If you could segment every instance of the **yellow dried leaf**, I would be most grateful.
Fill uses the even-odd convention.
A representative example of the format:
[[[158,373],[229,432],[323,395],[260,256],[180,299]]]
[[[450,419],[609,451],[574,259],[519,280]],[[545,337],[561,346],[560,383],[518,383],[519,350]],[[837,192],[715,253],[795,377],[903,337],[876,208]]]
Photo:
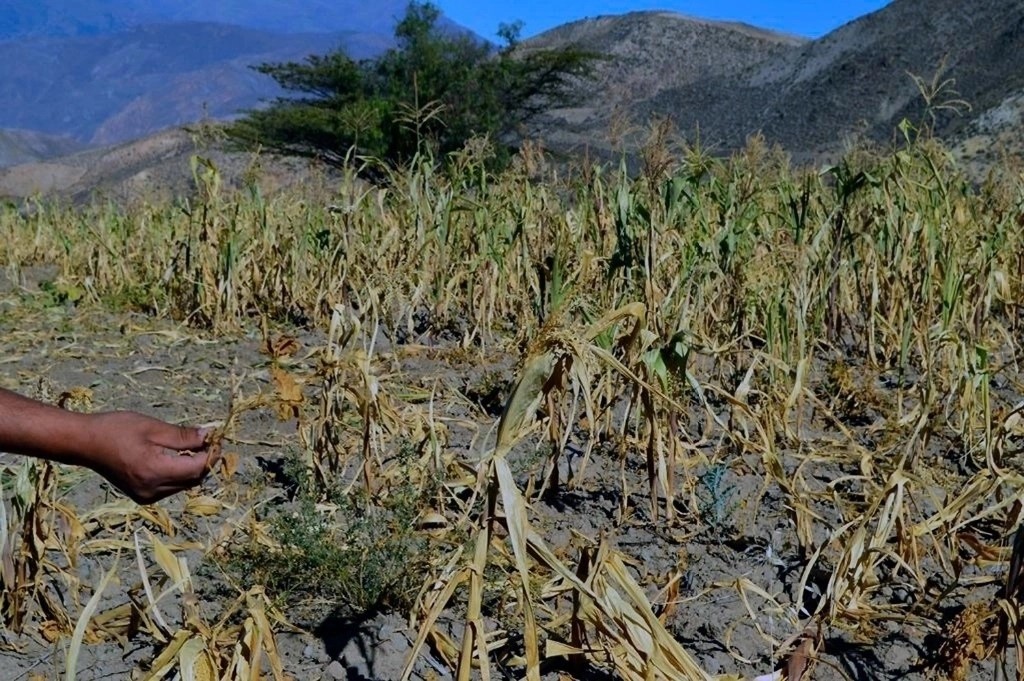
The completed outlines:
[[[496,449],[500,453],[506,452],[530,426],[543,397],[543,386],[554,370],[556,358],[554,352],[545,352],[528,359],[512,392],[506,403],[498,428],[497,445]]]
[[[66,633],[63,627],[57,622],[53,620],[46,620],[39,625],[39,632],[47,642],[52,643],[63,637]]]
[[[188,579],[188,574],[170,548],[155,536],[150,534],[151,541],[154,551],[154,557],[157,563],[166,574],[178,585],[184,584]]]
[[[164,678],[174,667],[180,651],[183,646],[192,636],[191,632],[184,630],[179,630],[157,658],[152,662],[150,673],[144,677],[143,681],[154,681]]]
[[[99,640],[106,640],[112,637],[122,637],[129,636],[133,630],[137,630],[141,623],[136,623],[132,604],[128,603],[110,609],[95,616],[91,623],[91,629]]]
[[[286,420],[298,417],[299,407],[303,401],[303,394],[300,386],[289,373],[273,365],[270,371],[276,387],[276,397],[275,410],[280,420]]]
[[[586,654],[583,649],[560,642],[554,639],[549,638],[546,642],[545,649],[545,658],[548,659],[556,657],[568,657]]]
[[[187,498],[185,505],[185,512],[197,516],[214,516],[226,506],[216,498],[206,495]]]
[[[211,659],[206,642],[201,638],[197,636],[188,640],[181,648],[178,655],[182,681],[217,681],[216,669]]]
[[[225,478],[232,478],[236,473],[239,467],[240,461],[240,455],[235,452],[228,452],[221,455],[221,472]]]
[[[84,608],[74,629],[66,657],[65,674],[66,681],[72,681],[76,678],[77,666],[82,644],[90,621],[98,607],[104,591],[115,578],[119,564],[118,558],[109,571],[105,574]]]
[[[87,412],[91,410],[93,401],[93,391],[85,387],[74,387],[60,394],[57,401],[57,407],[64,409],[79,412]]]
[[[278,651],[273,629],[267,617],[266,610],[266,596],[261,587],[255,587],[246,594],[246,606],[249,612],[250,619],[254,622],[255,631],[259,636],[259,643],[254,652],[254,661],[258,662],[261,655],[265,653],[275,681],[284,681],[285,676],[281,661],[281,657]]]

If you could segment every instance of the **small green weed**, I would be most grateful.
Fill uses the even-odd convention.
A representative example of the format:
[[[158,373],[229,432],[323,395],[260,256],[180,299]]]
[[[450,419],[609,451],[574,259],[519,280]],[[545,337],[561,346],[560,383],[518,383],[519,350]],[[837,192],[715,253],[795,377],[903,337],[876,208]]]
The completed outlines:
[[[102,301],[112,310],[118,312],[134,311],[148,313],[155,313],[159,311],[159,304],[161,300],[161,296],[156,287],[146,285],[129,283],[118,289],[103,296]]]
[[[711,466],[708,470],[697,478],[700,485],[698,492],[700,499],[699,511],[701,520],[715,530],[720,530],[727,527],[732,513],[738,508],[738,504],[732,501],[737,488],[733,485],[725,485],[724,481],[729,467],[723,463],[718,463]]]
[[[84,289],[78,285],[59,279],[51,281],[47,280],[39,282],[39,288],[46,297],[45,306],[51,306],[76,305],[85,297],[86,293]]]
[[[397,609],[408,607],[422,581],[421,571],[428,557],[427,537],[414,529],[423,499],[421,491],[407,481],[391,488],[387,496],[371,498],[357,490],[344,495],[339,489],[323,503],[304,468],[289,464],[283,474],[289,478],[295,495],[293,502],[268,519],[269,535],[278,548],[270,550],[254,541],[233,551],[226,567],[245,585],[264,585],[273,598],[300,609],[310,606],[330,606],[337,614],[352,616],[378,609]]]

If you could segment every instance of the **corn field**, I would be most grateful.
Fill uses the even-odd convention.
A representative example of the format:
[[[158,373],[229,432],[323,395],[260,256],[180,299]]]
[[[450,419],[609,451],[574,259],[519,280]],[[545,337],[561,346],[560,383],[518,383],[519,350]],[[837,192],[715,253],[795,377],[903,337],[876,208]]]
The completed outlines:
[[[144,642],[154,655],[139,662],[138,679],[303,679],[279,651],[280,637],[302,634],[282,585],[260,578],[260,560],[306,561],[310,552],[274,518],[305,513],[334,549],[365,537],[358,565],[405,576],[372,590],[368,571],[317,576],[337,588],[331,604],[399,612],[410,643],[397,678],[653,679],[1014,678],[1024,666],[1022,489],[1024,391],[1017,362],[1024,323],[1024,177],[970,183],[938,144],[922,140],[886,155],[853,153],[836,166],[801,170],[755,141],[730,159],[648,146],[639,173],[608,166],[554,167],[529,147],[506,172],[491,173],[479,147],[469,147],[443,171],[426,159],[370,185],[352,168],[328,194],[300,190],[264,197],[256,184],[229,190],[210,161],[193,158],[196,196],[161,205],[64,207],[44,203],[0,209],[0,258],[12,285],[1,312],[12,335],[59,309],[86,340],[88,315],[124,320],[124,337],[158,322],[170,334],[220,346],[255,337],[263,355],[247,377],[226,361],[209,381],[221,398],[195,413],[217,422],[225,456],[211,483],[175,504],[144,509],[118,497],[83,504],[72,493],[84,472],[7,458],[0,532],[0,609],[13,650],[22,635],[57,644],[63,664],[37,678],[75,678],[80,653],[91,646]],[[244,454],[260,414],[294,425],[268,455],[291,458],[302,488],[291,495],[238,474],[256,467]],[[118,406],[96,386],[59,385],[43,398],[85,409]],[[200,592],[194,572],[208,565],[228,566],[247,555],[249,583],[225,566],[219,597]],[[396,536],[414,549],[415,560],[379,551]],[[862,660],[872,650],[904,650],[908,659]],[[324,592],[298,573],[289,593]],[[49,273],[38,290],[26,282],[41,269]]]

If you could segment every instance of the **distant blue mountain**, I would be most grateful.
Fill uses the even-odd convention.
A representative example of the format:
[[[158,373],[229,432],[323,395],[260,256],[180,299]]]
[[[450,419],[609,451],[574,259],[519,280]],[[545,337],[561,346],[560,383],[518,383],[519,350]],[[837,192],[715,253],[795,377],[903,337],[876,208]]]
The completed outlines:
[[[70,138],[85,144],[109,144],[133,139],[166,127],[193,122],[203,117],[228,118],[281,94],[274,81],[250,68],[264,62],[294,61],[340,48],[356,59],[375,57],[394,45],[393,28],[407,8],[407,0],[360,1],[345,0],[0,0],[0,129],[17,129]]]
[[[396,19],[403,15],[408,4],[407,0],[386,0],[371,2],[356,0],[74,0],[4,0],[0,5],[0,41],[32,37],[73,37],[111,34],[144,24],[188,21],[227,24],[277,33],[319,33],[352,32],[391,35]]]
[[[324,53],[343,47],[359,54],[378,53],[389,45],[390,40],[381,35],[363,33],[277,34],[229,25],[179,22],[166,24],[147,24],[113,34],[60,38],[47,37],[0,42],[0,116],[0,127],[33,130],[51,135],[66,135],[87,144],[108,144],[132,139],[169,126],[194,122],[202,118],[226,118],[281,93],[272,79],[254,71],[250,66],[261,63],[299,60],[312,53]]]

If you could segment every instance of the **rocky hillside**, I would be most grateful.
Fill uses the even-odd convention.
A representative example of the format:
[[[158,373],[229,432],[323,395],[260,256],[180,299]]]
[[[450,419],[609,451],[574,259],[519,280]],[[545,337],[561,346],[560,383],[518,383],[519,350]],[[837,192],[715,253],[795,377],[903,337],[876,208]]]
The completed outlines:
[[[0,169],[0,200],[44,196],[80,203],[99,198],[125,203],[137,201],[165,201],[177,197],[191,195],[195,190],[191,160],[196,156],[206,159],[218,169],[225,187],[239,187],[251,178],[256,180],[266,194],[297,185],[309,186],[331,172],[306,161],[266,157],[224,150],[213,128],[199,126],[190,129],[171,129],[130,142],[97,149],[91,149],[60,157],[24,163]]]
[[[34,37],[69,37],[111,34],[150,24],[183,22],[220,23],[277,33],[311,33],[352,32],[390,36],[396,18],[404,14],[408,0],[381,0],[372,4],[355,0],[181,0],[21,0],[5,0],[0,5],[0,40],[13,40]]]
[[[662,95],[707,83],[724,83],[757,64],[773,61],[797,50],[806,43],[804,39],[763,30],[743,24],[707,21],[665,12],[637,12],[619,16],[609,16],[575,22],[555,29],[526,42],[523,50],[554,48],[574,44],[606,57],[596,65],[593,82],[582,83],[579,107],[556,111],[542,123],[542,136],[556,149],[584,146],[600,149],[603,143],[622,141],[606,139],[621,134],[623,125],[644,125],[652,115],[676,117],[674,111],[651,110],[648,104]]]
[[[653,117],[669,117],[692,139],[698,135],[704,146],[724,152],[742,145],[750,134],[761,131],[769,141],[781,143],[799,159],[811,159],[862,138],[885,143],[901,120],[930,121],[921,87],[933,98],[936,131],[952,138],[983,129],[986,112],[1002,107],[988,118],[1004,122],[1014,106],[1009,99],[1024,89],[1024,4],[1016,0],[975,0],[968,4],[951,0],[896,0],[888,6],[814,41],[803,42],[741,26],[694,22],[659,14],[632,15],[581,22],[540,37],[538,44],[564,44],[571,34],[601,36],[594,43],[622,52],[624,43],[633,46],[601,74],[603,85],[586,95],[581,109],[562,113],[545,132],[555,147],[576,148],[598,144],[617,111],[641,124]],[[677,37],[642,41],[647,26],[675,27]],[[972,107],[957,106],[958,112],[944,106],[961,99]],[[608,96],[616,87],[627,94],[623,97]]]
[[[71,138],[49,136],[31,131],[12,129],[0,129],[0,168],[33,161],[70,154],[80,149],[81,145]]]
[[[998,105],[988,108],[957,133],[954,138],[954,152],[965,161],[974,176],[983,177],[994,162],[1006,163],[1010,168],[1019,171],[1024,169],[1024,88],[1010,93]]]

